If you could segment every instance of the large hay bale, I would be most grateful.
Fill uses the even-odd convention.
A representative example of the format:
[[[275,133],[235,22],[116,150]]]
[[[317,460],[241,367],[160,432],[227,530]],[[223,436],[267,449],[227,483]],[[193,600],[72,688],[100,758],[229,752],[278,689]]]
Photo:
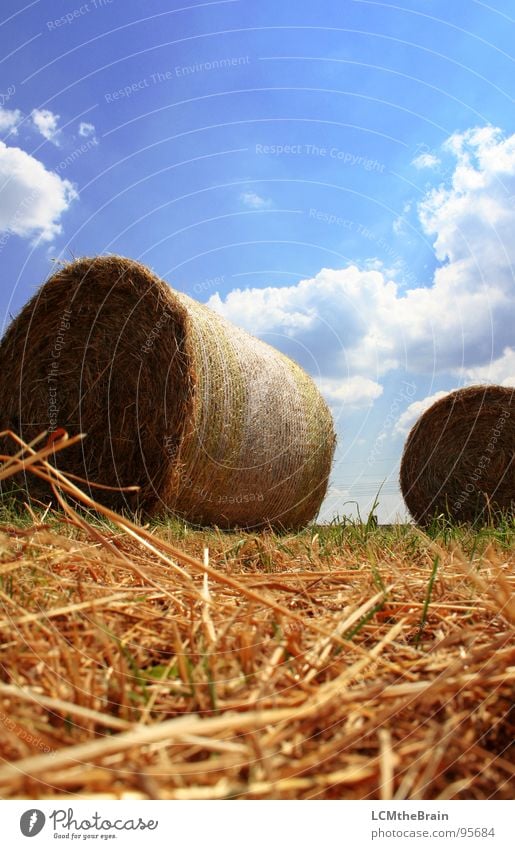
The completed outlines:
[[[28,442],[45,429],[65,428],[72,434],[84,431],[87,439],[54,458],[59,468],[93,482],[117,487],[140,486],[139,495],[92,490],[98,499],[116,509],[140,509],[149,515],[170,510],[196,523],[252,527],[267,524],[289,528],[301,527],[316,515],[326,490],[335,443],[332,418],[314,383],[297,364],[160,280],[141,264],[119,256],[80,259],[63,267],[46,282],[9,327],[0,345],[0,426],[17,432]],[[48,499],[48,491],[26,480],[32,494]]]
[[[457,522],[486,522],[501,515],[513,514],[515,505],[515,389],[492,385],[471,387],[457,390],[434,403],[420,418],[411,430],[405,446],[401,464],[400,481],[404,499],[414,519],[423,526],[441,514]]]

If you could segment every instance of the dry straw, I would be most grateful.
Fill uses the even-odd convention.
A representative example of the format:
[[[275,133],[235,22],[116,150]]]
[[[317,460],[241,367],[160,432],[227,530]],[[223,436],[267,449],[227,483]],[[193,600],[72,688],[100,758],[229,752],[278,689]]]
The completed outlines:
[[[452,392],[432,405],[421,417],[410,432],[402,458],[400,479],[403,495],[410,512],[417,522],[426,524],[441,514],[458,522],[486,523],[502,516],[513,515],[515,500],[515,389],[491,385],[469,387]]]
[[[173,511],[193,522],[224,527],[270,525],[298,529],[316,516],[325,493],[334,449],[332,416],[310,377],[292,361],[160,280],[140,263],[114,256],[80,259],[63,267],[46,282],[9,328],[0,346],[0,425],[30,441],[41,432],[61,427],[72,433],[84,432],[88,437],[58,459],[64,470],[91,483],[121,488],[139,486],[138,493],[102,492],[97,495],[110,507],[136,509],[149,513]],[[45,487],[31,485],[31,493],[45,500],[49,493]]]
[[[51,446],[24,448],[0,469],[0,481],[22,469],[51,485],[66,517],[34,515],[30,527],[1,527],[0,633],[3,676],[0,686],[0,793],[2,798],[307,799],[512,799],[515,770],[510,752],[513,745],[514,628],[515,624],[513,555],[499,546],[475,552],[471,563],[460,551],[441,547],[414,528],[390,536],[388,546],[379,535],[360,546],[345,537],[306,533],[293,536],[190,531],[179,546],[96,503],[48,464],[51,453],[73,449],[72,440],[60,438]],[[70,505],[70,498],[100,512],[111,524],[89,523]]]

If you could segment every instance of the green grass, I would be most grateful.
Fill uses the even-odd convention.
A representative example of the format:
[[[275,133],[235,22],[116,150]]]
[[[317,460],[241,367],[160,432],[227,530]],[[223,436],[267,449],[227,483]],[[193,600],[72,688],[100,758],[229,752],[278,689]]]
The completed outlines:
[[[202,546],[206,545],[221,554],[227,566],[232,561],[268,572],[274,572],[274,561],[270,551],[278,551],[290,558],[302,555],[310,561],[329,559],[343,550],[352,549],[356,559],[365,558],[374,574],[374,583],[380,588],[381,579],[376,567],[378,559],[401,554],[416,560],[425,553],[432,542],[447,548],[458,546],[471,561],[480,557],[491,543],[508,551],[515,546],[515,517],[501,517],[497,523],[478,527],[455,523],[440,515],[428,527],[421,529],[410,523],[377,525],[374,518],[378,505],[377,499],[366,519],[338,516],[329,523],[311,525],[297,533],[279,533],[267,530],[261,532],[240,530],[224,531],[214,528],[198,528],[175,516],[159,517],[139,522],[152,533],[175,543],[198,543],[200,556]],[[80,532],[65,523],[63,512],[31,505],[32,514],[22,502],[11,497],[5,497],[0,503],[0,528],[22,531],[32,526],[35,520],[52,529],[72,536]],[[82,511],[89,524],[107,533],[118,534],[119,530],[115,524],[93,512]]]

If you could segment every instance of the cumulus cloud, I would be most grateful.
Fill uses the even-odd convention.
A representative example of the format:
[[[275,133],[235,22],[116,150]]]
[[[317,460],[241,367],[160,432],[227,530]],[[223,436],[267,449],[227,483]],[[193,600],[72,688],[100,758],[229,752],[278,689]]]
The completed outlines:
[[[383,267],[323,269],[314,277],[291,286],[231,291],[222,299],[215,294],[208,305],[234,322],[265,338],[301,362],[311,373],[329,378],[357,376],[374,380],[399,366],[412,373],[446,373],[465,377],[496,362],[512,343],[515,312],[513,269],[515,262],[515,206],[515,135],[505,139],[499,128],[481,127],[451,135],[441,153],[452,160],[446,181],[427,192],[416,209],[422,231],[431,239],[439,265],[428,285],[406,288],[397,274],[394,281]]]
[[[13,134],[17,134],[17,126],[23,118],[22,114],[20,110],[11,110],[0,107],[0,132],[12,132]]]
[[[41,162],[18,147],[9,147],[0,141],[0,230],[6,233],[12,233],[22,237],[32,237],[49,241],[61,232],[60,218],[77,195],[73,186],[68,180],[64,180],[55,173],[47,170]]]
[[[393,349],[378,323],[370,326],[371,304],[375,312],[387,312],[396,298],[397,286],[392,282],[385,282],[382,273],[375,271],[362,271],[353,265],[341,270],[323,269],[316,276],[291,286],[232,290],[223,301],[217,293],[208,302],[210,307],[235,323],[262,337],[296,359],[311,372],[329,376],[341,375],[350,369],[354,375],[360,371],[373,372],[387,365],[387,349]],[[377,362],[376,352],[381,348],[382,362]],[[366,358],[366,362],[360,361],[360,350]],[[363,351],[367,344],[371,350]]]
[[[258,209],[269,208],[272,204],[271,200],[263,197],[256,193],[252,191],[247,191],[240,194],[240,199],[244,205],[252,209]]]
[[[58,123],[60,116],[47,109],[33,109],[31,113],[32,122],[37,131],[46,139],[51,141],[55,144],[59,144],[57,136],[59,130],[58,129]]]
[[[78,132],[81,137],[89,137],[95,135],[95,128],[94,124],[87,122],[80,122]]]
[[[506,260],[514,258],[515,251],[511,237],[514,213],[512,199],[515,186],[515,134],[505,140],[498,128],[486,127],[453,134],[443,146],[455,156],[456,164],[449,187],[441,186],[430,191],[419,206],[420,219],[425,232],[434,238],[434,247],[437,258],[455,264],[462,263],[467,274],[466,282],[473,284],[475,289],[485,282],[478,269],[472,274],[472,267],[480,262],[486,272],[485,260],[494,262],[494,267],[503,269],[503,280],[506,280]]]
[[[500,358],[486,365],[471,369],[465,370],[464,375],[470,383],[492,383],[507,386],[515,386],[515,348],[507,347]]]
[[[411,403],[401,415],[395,424],[393,433],[405,437],[411,428],[423,413],[437,401],[449,394],[447,391],[440,391],[421,400]]]
[[[360,407],[371,406],[376,399],[383,393],[383,387],[378,383],[368,378],[358,376],[354,376],[343,379],[326,379],[320,378],[316,381],[321,393],[331,406],[338,407],[343,405],[346,407]]]

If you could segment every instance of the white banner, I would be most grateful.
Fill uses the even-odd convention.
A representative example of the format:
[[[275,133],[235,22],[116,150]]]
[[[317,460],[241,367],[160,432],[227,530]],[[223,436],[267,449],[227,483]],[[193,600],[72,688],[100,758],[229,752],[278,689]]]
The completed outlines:
[[[402,847],[444,848],[454,843],[462,848],[511,849],[515,846],[513,827],[515,803],[503,801],[409,802],[290,801],[117,801],[96,799],[75,801],[2,801],[2,845],[6,847],[30,847],[34,849],[74,845],[126,847],[201,849],[292,849],[370,849],[398,849]]]

